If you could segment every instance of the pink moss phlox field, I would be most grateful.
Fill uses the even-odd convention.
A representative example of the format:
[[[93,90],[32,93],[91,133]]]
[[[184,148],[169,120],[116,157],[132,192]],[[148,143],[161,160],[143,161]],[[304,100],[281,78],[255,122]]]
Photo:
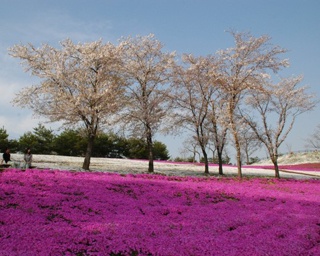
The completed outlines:
[[[0,256],[27,255],[188,255],[315,255],[320,255],[320,180],[249,179],[177,177],[145,174],[129,175],[43,170],[28,170],[24,172],[14,169],[8,169],[0,174]]]

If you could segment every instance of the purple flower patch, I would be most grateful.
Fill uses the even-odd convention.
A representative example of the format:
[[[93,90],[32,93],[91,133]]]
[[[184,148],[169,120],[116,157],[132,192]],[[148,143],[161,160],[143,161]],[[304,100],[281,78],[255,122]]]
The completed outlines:
[[[0,174],[0,255],[167,255],[316,255],[320,255],[320,180],[267,179],[257,178],[252,179],[171,177],[161,175],[139,174],[122,175],[106,173],[93,173],[43,170],[27,170],[23,172],[13,169],[8,169]]]

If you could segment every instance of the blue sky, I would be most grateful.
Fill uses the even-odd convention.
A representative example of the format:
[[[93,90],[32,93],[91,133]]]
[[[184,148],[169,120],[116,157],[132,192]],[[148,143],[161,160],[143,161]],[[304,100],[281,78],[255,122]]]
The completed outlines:
[[[8,54],[8,48],[19,43],[25,44],[30,43],[39,46],[43,43],[48,43],[54,46],[58,46],[60,41],[69,38],[76,42],[88,42],[100,39],[114,43],[121,37],[154,34],[165,46],[165,51],[175,51],[179,54],[184,53],[192,53],[196,55],[214,54],[217,50],[233,47],[233,38],[224,31],[232,29],[238,31],[248,31],[257,36],[268,34],[272,39],[272,43],[289,50],[285,57],[290,59],[291,66],[280,75],[287,76],[303,74],[304,78],[302,85],[310,85],[310,92],[315,93],[319,98],[320,92],[319,80],[320,74],[320,14],[320,1],[316,0],[193,0],[160,0],[156,1],[148,0],[48,0],[0,0],[1,5],[0,12],[0,125],[5,127],[11,139],[17,138],[27,131],[31,131],[41,120],[32,116],[32,112],[12,106],[11,101],[17,91],[38,81],[28,73],[24,73],[18,59],[11,58]],[[319,122],[320,106],[313,111],[299,117],[292,132],[282,147],[282,153],[291,150],[303,150],[305,144],[304,140],[312,133]],[[183,135],[176,137],[158,137],[168,146],[171,156],[177,156],[182,148]],[[45,124],[55,130],[57,125],[53,124]],[[262,152],[260,158],[266,155]]]

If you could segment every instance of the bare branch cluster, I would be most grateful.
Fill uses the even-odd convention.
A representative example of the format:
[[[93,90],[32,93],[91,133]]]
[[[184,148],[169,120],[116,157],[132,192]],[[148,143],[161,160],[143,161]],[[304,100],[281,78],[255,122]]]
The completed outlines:
[[[307,147],[312,148],[316,150],[320,150],[320,124],[318,124],[313,133],[307,138],[306,145]]]

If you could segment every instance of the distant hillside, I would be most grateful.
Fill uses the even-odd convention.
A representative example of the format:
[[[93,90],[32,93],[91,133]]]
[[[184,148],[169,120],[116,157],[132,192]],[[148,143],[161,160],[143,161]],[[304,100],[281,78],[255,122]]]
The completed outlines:
[[[320,152],[318,151],[311,151],[309,152],[299,152],[295,153],[295,152],[290,153],[280,156],[279,155],[278,162],[280,164],[285,164],[312,163],[319,163],[320,161]],[[266,159],[259,162],[254,164],[272,164],[271,160]]]

